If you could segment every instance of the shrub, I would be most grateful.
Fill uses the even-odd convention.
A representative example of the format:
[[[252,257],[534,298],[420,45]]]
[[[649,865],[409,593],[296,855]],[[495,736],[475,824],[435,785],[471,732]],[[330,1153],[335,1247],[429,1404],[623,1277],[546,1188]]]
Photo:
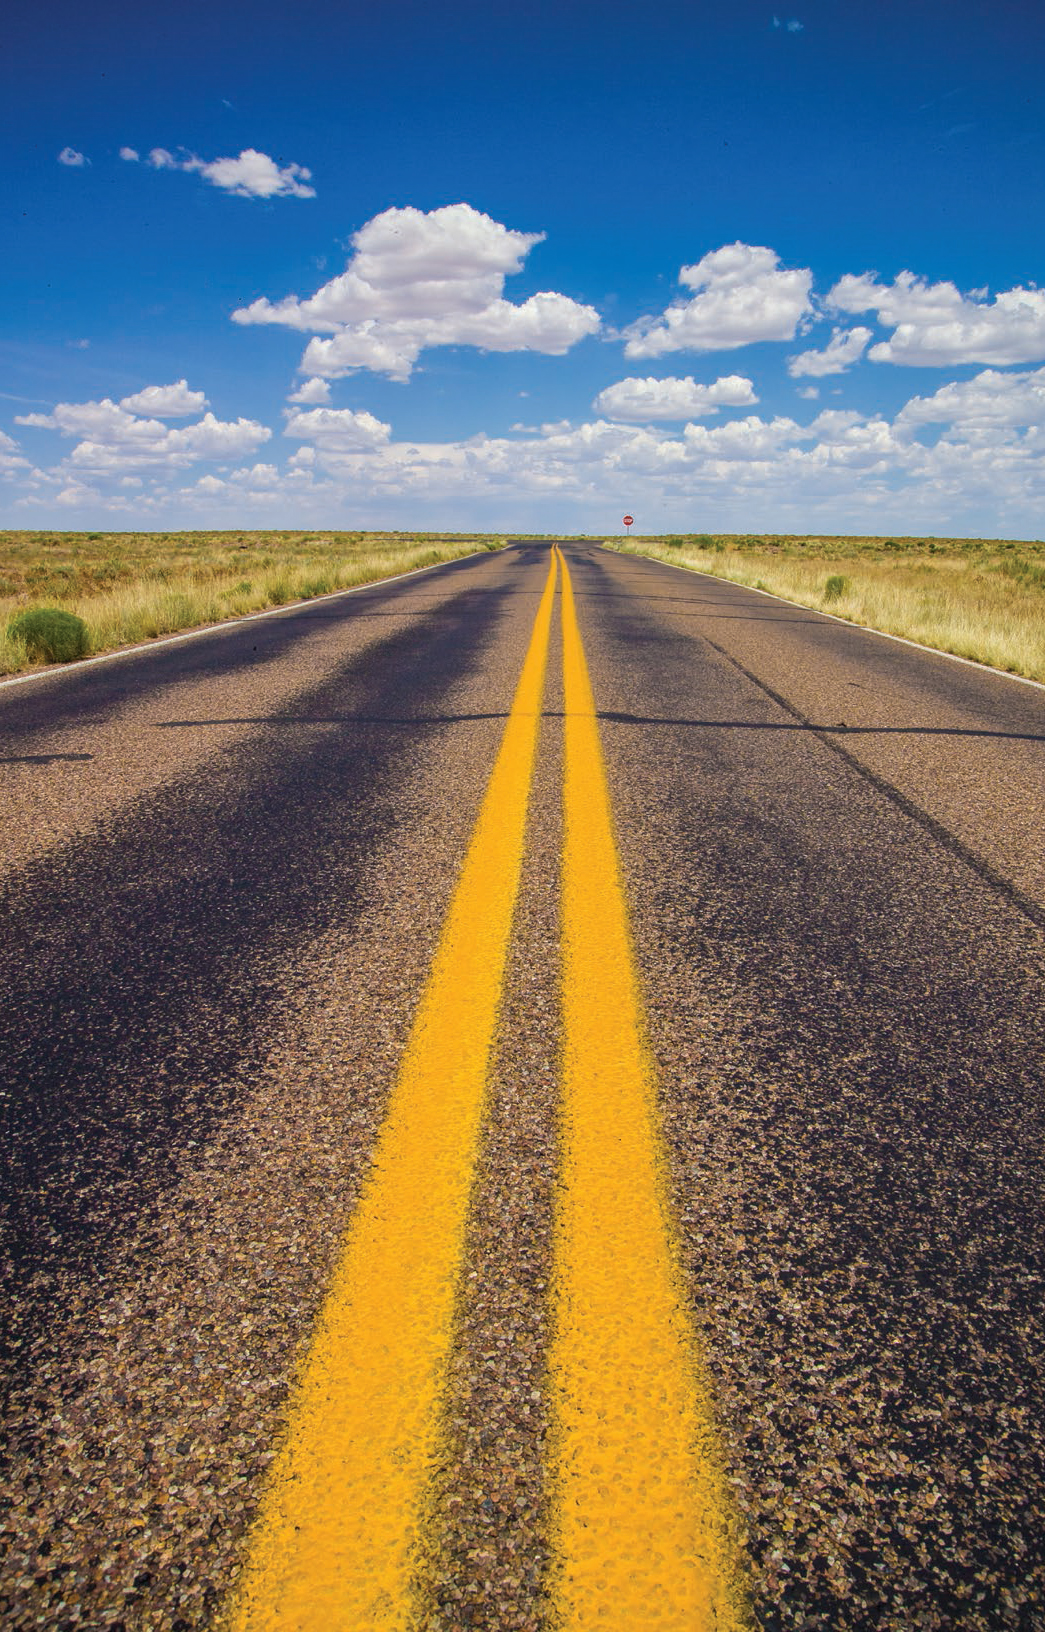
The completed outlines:
[[[829,601],[839,599],[849,588],[849,580],[843,575],[831,575],[826,582],[824,592],[824,600]]]
[[[1007,577],[1027,587],[1045,589],[1045,568],[1018,555],[999,562],[997,570]]]
[[[681,548],[684,542],[683,538],[676,536],[669,536],[664,538],[663,542],[666,547]]]
[[[69,662],[86,656],[91,648],[86,624],[74,614],[55,608],[34,608],[16,617],[10,625],[10,634],[24,642],[29,658],[57,662]]]

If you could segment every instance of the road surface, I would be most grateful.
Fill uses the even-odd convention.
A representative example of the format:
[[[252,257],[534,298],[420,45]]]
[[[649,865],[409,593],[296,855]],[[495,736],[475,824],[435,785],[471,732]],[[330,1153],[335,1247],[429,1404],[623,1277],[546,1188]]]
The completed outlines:
[[[519,545],[123,658],[0,688],[5,1462],[0,1473],[0,1624],[7,1627],[484,1627],[1045,1628],[1045,1004],[1045,692],[714,580],[588,546]]]

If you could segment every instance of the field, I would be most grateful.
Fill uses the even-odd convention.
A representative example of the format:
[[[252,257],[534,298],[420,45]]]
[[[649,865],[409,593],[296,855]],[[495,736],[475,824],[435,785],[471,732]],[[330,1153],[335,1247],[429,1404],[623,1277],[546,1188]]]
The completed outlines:
[[[0,674],[36,667],[9,625],[21,612],[40,606],[60,607],[85,620],[91,651],[100,652],[450,560],[478,549],[497,549],[505,540],[488,536],[350,532],[96,533],[0,532]],[[606,539],[611,548],[664,560],[756,588],[1013,673],[1045,681],[1045,544],[1034,541],[703,534],[654,538]]]
[[[1045,543],[978,539],[756,536],[722,534],[605,540],[614,549],[674,563],[772,593],[868,627],[878,629],[1012,673],[1045,682]]]
[[[11,633],[11,623],[19,614],[36,607],[57,607],[75,614],[86,622],[91,651],[101,652],[442,562],[504,542],[472,535],[427,535],[349,532],[97,533],[1,532],[0,537],[0,673],[13,673],[39,666],[30,660],[24,643]]]

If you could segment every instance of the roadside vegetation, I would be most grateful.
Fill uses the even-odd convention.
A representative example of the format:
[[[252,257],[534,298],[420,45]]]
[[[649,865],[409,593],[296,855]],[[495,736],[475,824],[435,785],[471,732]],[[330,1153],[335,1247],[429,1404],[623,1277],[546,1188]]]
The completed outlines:
[[[349,532],[65,533],[0,531],[0,674],[11,674],[52,661],[109,650],[445,562],[481,549],[498,549],[505,540],[479,536]]]
[[[1045,682],[1045,543],[974,539],[762,536],[694,534],[674,537],[607,539],[606,544],[620,552],[649,556],[777,595],[865,626],[891,633],[1012,673]]]
[[[98,653],[445,562],[481,549],[498,549],[505,538],[479,535],[333,532],[60,533],[0,531],[0,674],[9,674],[90,653]],[[605,539],[617,551],[649,556],[745,585],[1016,674],[1045,682],[1045,542],[966,539],[689,534],[654,538]]]

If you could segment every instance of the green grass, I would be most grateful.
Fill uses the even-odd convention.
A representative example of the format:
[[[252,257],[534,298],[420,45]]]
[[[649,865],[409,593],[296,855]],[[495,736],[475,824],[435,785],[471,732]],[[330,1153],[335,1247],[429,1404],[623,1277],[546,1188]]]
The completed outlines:
[[[484,536],[346,532],[256,532],[128,534],[0,532],[0,673],[14,673],[46,663],[46,646],[26,633],[26,616],[36,621],[47,608],[75,616],[85,625],[86,650],[101,652],[342,589],[447,561],[480,549],[497,549],[505,541]]]
[[[644,539],[606,539],[607,545],[621,552],[649,556],[772,593],[795,602],[1011,673],[1045,682],[1045,542],[978,539],[760,536],[726,534]]]

